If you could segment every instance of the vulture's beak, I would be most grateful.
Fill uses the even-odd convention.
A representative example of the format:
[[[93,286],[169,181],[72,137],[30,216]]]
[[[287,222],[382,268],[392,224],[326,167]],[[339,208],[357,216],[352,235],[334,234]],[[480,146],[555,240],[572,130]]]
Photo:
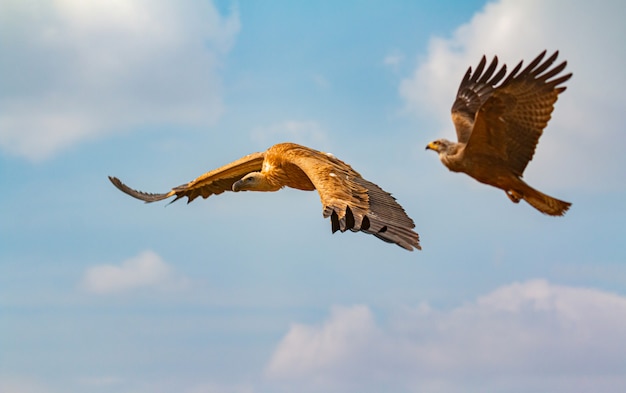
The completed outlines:
[[[232,187],[232,191],[235,192],[239,192],[241,188],[240,189],[241,181],[242,180],[236,181],[238,182],[233,183]]]

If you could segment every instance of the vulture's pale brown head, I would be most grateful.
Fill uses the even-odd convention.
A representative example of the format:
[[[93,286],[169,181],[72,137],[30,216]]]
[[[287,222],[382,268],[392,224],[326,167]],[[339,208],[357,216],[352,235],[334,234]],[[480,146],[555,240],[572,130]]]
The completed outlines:
[[[236,192],[243,191],[265,191],[270,192],[279,190],[281,187],[269,183],[264,175],[260,172],[251,172],[232,185],[232,191]]]

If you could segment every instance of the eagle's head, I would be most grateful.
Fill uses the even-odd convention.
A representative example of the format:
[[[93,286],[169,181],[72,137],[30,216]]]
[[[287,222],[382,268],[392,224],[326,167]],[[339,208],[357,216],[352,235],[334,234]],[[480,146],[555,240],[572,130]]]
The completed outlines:
[[[440,154],[445,154],[450,153],[452,148],[455,144],[452,142],[448,140],[444,139],[439,139],[431,142],[426,146],[426,150],[432,150]]]

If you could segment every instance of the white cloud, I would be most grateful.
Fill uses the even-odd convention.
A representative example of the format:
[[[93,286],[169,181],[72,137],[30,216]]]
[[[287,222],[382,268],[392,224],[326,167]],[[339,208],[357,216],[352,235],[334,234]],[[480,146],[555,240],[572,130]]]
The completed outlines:
[[[534,162],[529,165],[526,177],[532,184],[536,181],[554,186],[587,189],[592,186],[602,189],[624,187],[623,183],[603,181],[605,177],[619,176],[626,160],[619,147],[625,139],[622,128],[620,103],[624,100],[623,86],[626,82],[621,66],[626,60],[626,49],[621,41],[626,34],[626,26],[622,22],[626,14],[626,9],[618,2],[603,2],[601,6],[591,2],[550,1],[532,0],[521,2],[513,0],[502,0],[489,3],[467,23],[457,28],[449,38],[435,37],[431,39],[427,56],[421,60],[413,75],[402,82],[400,91],[411,111],[437,119],[439,136],[455,139],[455,135],[449,112],[461,78],[469,66],[475,67],[483,54],[490,58],[495,55],[512,67],[523,59],[528,62],[544,49],[549,51],[560,50],[560,59],[569,61],[566,71],[574,72],[573,78],[567,82],[568,90],[560,96],[555,111],[537,150]],[[434,137],[432,133],[424,135],[427,130],[420,130],[419,139],[425,143]]]
[[[213,124],[222,112],[218,71],[220,62],[232,45],[239,28],[238,14],[222,17],[211,2],[179,2],[164,0],[97,0],[88,2],[69,0],[46,2],[9,0],[0,3],[0,86],[0,150],[32,160],[42,160],[80,141],[107,133],[124,131],[136,125],[163,124],[177,124],[195,127]]]
[[[389,54],[384,58],[383,63],[383,64],[392,68],[397,68],[404,59],[404,55],[398,52],[394,52]]]
[[[184,277],[178,276],[161,258],[158,254],[148,250],[141,253],[137,256],[126,260],[119,265],[100,265],[89,268],[84,275],[81,284],[82,288],[89,292],[96,294],[108,294],[119,293],[144,288],[179,288],[185,286],[187,281]]]
[[[434,310],[426,304],[394,311],[385,323],[377,324],[372,311],[366,306],[334,307],[327,321],[319,325],[294,324],[276,349],[267,368],[268,378],[289,388],[295,385],[310,387],[300,391],[315,391],[321,388],[328,391],[410,391],[453,392],[478,391],[520,391],[581,392],[591,391],[620,392],[626,390],[626,378],[623,373],[626,349],[623,333],[626,328],[626,298],[594,289],[578,288],[551,284],[544,280],[533,280],[502,287],[470,303],[448,311]]]
[[[340,367],[367,347],[368,341],[377,335],[377,330],[372,313],[366,306],[348,307],[333,307],[328,321],[319,326],[308,326],[300,324],[294,324],[275,352],[268,369],[269,374],[278,376],[287,374],[291,377],[297,377],[330,373],[339,366]]]

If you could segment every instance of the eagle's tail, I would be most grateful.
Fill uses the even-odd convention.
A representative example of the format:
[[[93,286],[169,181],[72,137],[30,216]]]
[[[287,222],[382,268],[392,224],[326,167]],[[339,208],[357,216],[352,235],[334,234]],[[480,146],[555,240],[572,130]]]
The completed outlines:
[[[523,190],[520,194],[523,199],[532,206],[541,212],[548,215],[555,216],[560,216],[564,215],[571,205],[571,203],[554,198],[543,193],[531,187],[524,183],[525,186]]]

